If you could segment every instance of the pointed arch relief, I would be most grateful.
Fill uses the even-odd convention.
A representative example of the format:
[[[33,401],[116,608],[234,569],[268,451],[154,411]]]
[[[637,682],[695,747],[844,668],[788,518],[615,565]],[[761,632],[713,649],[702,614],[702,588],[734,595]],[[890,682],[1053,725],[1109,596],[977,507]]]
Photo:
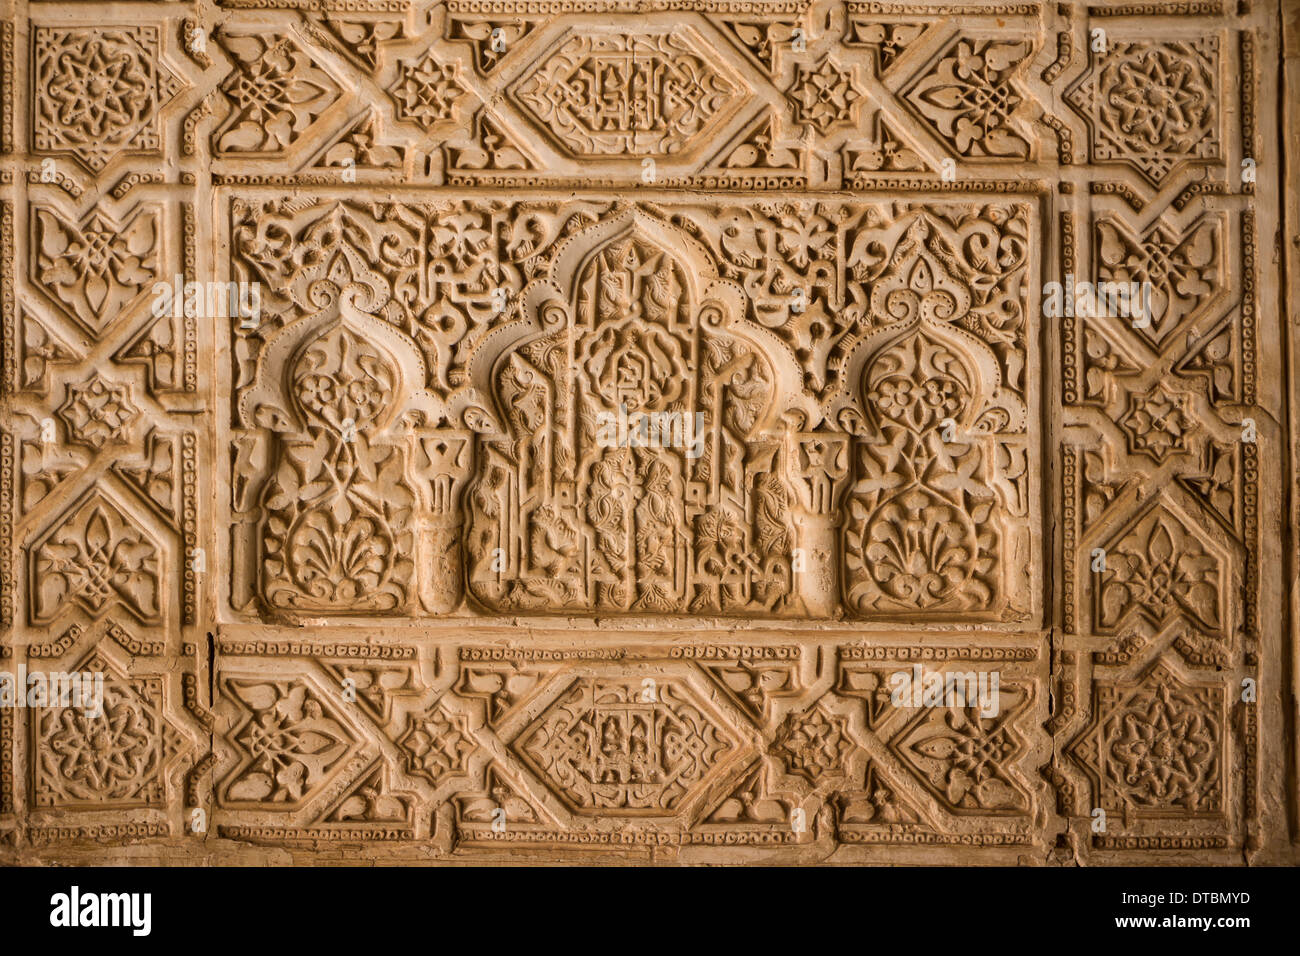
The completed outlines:
[[[515,336],[473,366],[470,377],[495,399],[503,434],[484,441],[481,467],[469,492],[470,592],[486,607],[503,610],[748,614],[797,613],[792,577],[793,533],[790,490],[780,469],[779,395],[798,371],[780,365],[763,342],[764,331],[744,323],[741,289],[719,277],[707,249],[685,232],[630,207],[574,236],[558,247],[549,276],[525,290]]]

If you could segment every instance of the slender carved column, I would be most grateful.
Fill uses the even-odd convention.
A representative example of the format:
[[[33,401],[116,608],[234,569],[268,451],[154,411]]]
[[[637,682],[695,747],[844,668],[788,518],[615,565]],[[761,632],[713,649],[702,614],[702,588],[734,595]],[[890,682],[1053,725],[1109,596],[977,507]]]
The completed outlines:
[[[429,507],[427,517],[421,522],[420,549],[427,558],[424,564],[425,573],[420,583],[420,600],[430,613],[448,613],[460,605],[464,591],[461,494],[473,467],[473,433],[467,430],[444,428],[416,429],[418,449],[415,469],[418,479],[428,482]]]
[[[849,435],[828,430],[809,432],[787,431],[786,473],[796,499],[794,511],[797,545],[794,555],[795,587],[809,615],[829,617],[833,615],[838,605],[838,535],[842,517],[839,506],[849,469]]]

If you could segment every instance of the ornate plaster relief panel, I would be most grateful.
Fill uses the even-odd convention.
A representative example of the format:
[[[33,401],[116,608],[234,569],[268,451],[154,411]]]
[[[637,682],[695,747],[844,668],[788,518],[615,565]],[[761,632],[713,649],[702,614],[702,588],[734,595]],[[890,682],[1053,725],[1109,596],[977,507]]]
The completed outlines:
[[[1290,341],[1281,271],[1280,8],[1268,2],[1145,4],[453,0],[446,2],[127,4],[6,0],[0,44],[0,306],[4,317],[0,670],[102,675],[102,707],[0,706],[0,852],[7,861],[472,861],[1219,864],[1291,861],[1296,809],[1290,616],[1281,597],[1293,563],[1284,364]]]

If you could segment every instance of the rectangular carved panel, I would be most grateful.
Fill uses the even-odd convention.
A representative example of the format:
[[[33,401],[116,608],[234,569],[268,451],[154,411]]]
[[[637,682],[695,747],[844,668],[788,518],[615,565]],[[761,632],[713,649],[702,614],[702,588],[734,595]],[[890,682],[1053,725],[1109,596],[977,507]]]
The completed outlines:
[[[10,862],[494,861],[1087,864],[1294,862],[1293,615],[1281,597],[1295,560],[1286,364],[1293,310],[1272,245],[1288,232],[1279,122],[1280,4],[886,3],[872,0],[300,2],[233,0],[197,7],[0,0],[0,313],[0,681],[0,859]]]

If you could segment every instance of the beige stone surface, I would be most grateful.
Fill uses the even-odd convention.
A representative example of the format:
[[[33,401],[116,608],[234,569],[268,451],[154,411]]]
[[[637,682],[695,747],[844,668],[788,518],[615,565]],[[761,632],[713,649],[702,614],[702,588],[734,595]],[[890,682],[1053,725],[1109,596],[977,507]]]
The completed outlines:
[[[101,706],[0,706],[0,861],[244,863],[381,862],[1251,864],[1293,863],[1297,830],[1293,325],[1299,272],[1296,8],[1262,0],[1122,4],[727,0],[404,0],[109,3],[0,0],[0,373],[0,671],[24,678],[102,674]]]

